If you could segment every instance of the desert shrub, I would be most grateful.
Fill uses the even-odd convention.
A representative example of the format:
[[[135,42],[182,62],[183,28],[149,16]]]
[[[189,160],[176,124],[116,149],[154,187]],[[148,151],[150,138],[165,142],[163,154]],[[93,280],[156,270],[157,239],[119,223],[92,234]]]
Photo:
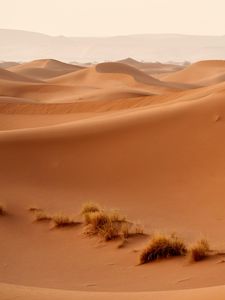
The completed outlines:
[[[205,259],[207,257],[208,257],[210,249],[208,241],[204,239],[201,240],[196,243],[196,244],[191,247],[190,252],[191,260],[196,262]]]
[[[50,221],[52,218],[50,215],[43,211],[38,211],[36,212],[35,213],[35,221],[39,222],[42,221]]]
[[[126,219],[126,217],[122,215],[117,211],[114,210],[106,211],[102,209],[98,206],[92,203],[88,203],[83,206],[82,212],[81,212],[84,218],[86,226],[85,230],[86,234],[91,235],[98,235],[106,241],[112,240],[117,238],[126,239],[130,236],[136,234],[140,234],[144,231],[136,225],[134,225]]]
[[[122,239],[128,239],[130,237],[131,233],[131,225],[128,223],[123,223],[121,226],[120,230],[120,234]]]
[[[110,222],[110,219],[108,215],[103,211],[97,211],[95,212],[85,213],[85,221],[88,226],[91,227],[93,235],[99,232],[102,228]]]
[[[122,228],[126,222],[126,218],[122,216],[117,212],[108,212],[101,210],[103,211],[98,211],[85,214],[85,222],[88,226],[86,228],[86,233],[90,235],[98,235],[102,237],[105,241],[107,241],[120,237]]]
[[[108,214],[111,221],[114,222],[122,223],[127,222],[126,217],[120,214],[118,211],[112,210],[113,211],[109,211]]]
[[[28,212],[29,211],[33,213],[39,212],[44,210],[41,210],[43,209],[33,206],[32,206],[28,208]]]
[[[117,238],[120,237],[120,227],[119,225],[115,223],[110,220],[108,222],[100,228],[99,232],[98,232],[101,237],[106,241],[109,241]]]
[[[144,264],[150,262],[160,259],[165,258],[177,256],[182,256],[186,254],[187,253],[187,249],[183,241],[177,237],[175,236],[167,236],[169,237],[162,235],[155,235],[150,241],[150,242],[142,251],[139,258],[140,262],[140,264]]]
[[[120,234],[122,238],[127,239],[130,237],[135,236],[144,235],[144,228],[139,224],[132,223],[127,221],[126,221],[122,223],[120,229]]]
[[[99,212],[101,209],[99,205],[91,202],[87,202],[89,203],[84,204],[81,211],[81,215],[85,216],[85,215],[90,213]]]
[[[74,220],[74,218],[67,216],[63,214],[57,214],[52,217],[52,221],[53,221],[55,227],[63,227],[79,225],[81,223],[79,222]]]

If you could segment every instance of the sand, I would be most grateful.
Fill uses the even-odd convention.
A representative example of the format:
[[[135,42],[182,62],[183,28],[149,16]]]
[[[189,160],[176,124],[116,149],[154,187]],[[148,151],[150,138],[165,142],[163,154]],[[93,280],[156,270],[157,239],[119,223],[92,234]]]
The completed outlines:
[[[157,79],[152,75],[125,63],[105,63],[79,70],[68,70],[64,74],[59,71],[66,67],[62,62],[41,60],[16,66],[0,72],[0,186],[1,202],[6,205],[8,215],[0,218],[1,257],[0,272],[0,299],[82,299],[200,299],[225,299],[224,277],[225,273],[224,204],[224,169],[225,159],[224,124],[225,108],[224,98],[225,83],[222,79],[224,61],[206,61],[191,65],[181,71],[173,70],[168,77]],[[51,230],[48,223],[34,223],[31,213],[26,210],[32,206],[37,206],[52,214],[59,212],[79,217],[80,206],[87,201],[94,201],[108,208],[118,209],[130,219],[142,223],[147,235],[131,238],[124,248],[118,248],[119,240],[106,243],[96,238],[86,238],[83,233],[83,224],[74,228]],[[205,236],[213,249],[221,253],[199,263],[192,263],[185,257],[164,260],[142,266],[138,266],[138,255],[155,231],[170,233],[176,232],[188,245]],[[54,77],[43,76],[37,79],[34,68],[41,68],[47,72],[54,67],[59,69]],[[27,69],[27,64],[33,75],[19,73],[11,68]],[[221,78],[215,81],[210,78]]]
[[[13,72],[19,74],[35,79],[43,80],[51,78],[65,74],[73,71],[74,72],[83,69],[81,66],[64,63],[56,60],[50,59],[43,59],[41,60],[37,60],[30,62],[17,65],[8,67],[8,70]]]

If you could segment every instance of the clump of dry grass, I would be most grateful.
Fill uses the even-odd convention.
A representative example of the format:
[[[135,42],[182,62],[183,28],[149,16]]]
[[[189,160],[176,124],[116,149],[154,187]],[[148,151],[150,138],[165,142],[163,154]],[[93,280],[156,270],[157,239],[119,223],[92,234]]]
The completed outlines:
[[[81,215],[85,216],[85,215],[90,213],[99,212],[101,209],[99,205],[92,202],[87,202],[89,203],[85,203],[82,208],[81,213]]]
[[[35,221],[39,222],[44,221],[51,221],[52,219],[52,217],[47,213],[41,210],[40,211],[36,211],[34,215],[34,217]]]
[[[127,221],[126,217],[121,215],[118,211],[106,211],[102,209],[98,206],[92,203],[92,205],[88,204],[83,207],[82,214],[84,216],[86,227],[86,234],[91,235],[98,235],[106,241],[108,241],[119,238],[123,239],[127,239],[130,235],[142,233],[144,232],[136,226],[135,228],[132,223]]]
[[[0,203],[0,216],[2,216],[6,214],[6,209],[4,205]]]
[[[86,233],[89,235],[98,235],[102,237],[105,241],[107,241],[120,237],[121,231],[123,225],[126,221],[126,218],[122,216],[117,212],[107,212],[103,210],[98,210],[100,211],[89,212],[84,214],[85,222],[87,226],[86,229]]]
[[[33,213],[34,213],[38,212],[43,211],[42,209],[35,206],[32,206],[28,208],[28,212],[29,211]]]
[[[186,254],[187,253],[187,249],[183,241],[177,237],[173,235],[168,237],[163,235],[154,235],[149,244],[142,251],[139,258],[140,264],[144,264],[150,262],[160,259],[165,258],[177,256],[182,256]]]
[[[210,247],[208,241],[204,239],[203,239],[199,241],[194,245],[192,246],[190,250],[190,254],[191,260],[197,262],[202,260],[208,257],[209,255]]]
[[[110,218],[110,217],[106,212],[102,211],[95,211],[97,212],[93,212],[87,213],[85,215],[85,221],[87,225],[86,229],[86,233],[89,235],[95,235],[97,234],[105,238],[105,240],[109,240],[111,236],[111,240],[116,234],[118,237],[118,233],[115,226],[113,226],[113,222]]]
[[[76,221],[74,218],[67,216],[63,214],[57,214],[52,217],[52,221],[53,221],[55,227],[64,227],[75,226],[80,224],[80,222]]]

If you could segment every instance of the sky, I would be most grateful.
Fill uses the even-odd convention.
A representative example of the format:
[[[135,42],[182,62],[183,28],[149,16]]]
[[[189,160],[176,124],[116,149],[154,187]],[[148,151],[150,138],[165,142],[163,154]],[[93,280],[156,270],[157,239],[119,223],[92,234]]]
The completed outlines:
[[[184,34],[207,35],[225,35],[225,0],[0,0],[0,28],[17,29],[38,32],[56,36],[60,35],[69,36],[109,36],[154,33],[173,33]]]

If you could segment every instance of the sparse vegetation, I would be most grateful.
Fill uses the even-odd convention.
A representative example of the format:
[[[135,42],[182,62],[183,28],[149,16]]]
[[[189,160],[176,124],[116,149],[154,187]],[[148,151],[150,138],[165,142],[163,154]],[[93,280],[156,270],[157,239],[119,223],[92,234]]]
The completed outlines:
[[[51,221],[52,219],[52,217],[48,214],[45,212],[41,210],[42,211],[39,211],[35,212],[35,221],[39,222],[44,221]]]
[[[101,236],[106,240],[112,239],[116,237],[118,237],[118,226],[115,221],[113,221],[107,213],[103,211],[95,211],[97,212],[93,212],[87,213],[85,215],[85,221],[87,225],[86,229],[86,233],[89,235],[97,235],[97,234]]]
[[[0,203],[0,216],[2,216],[6,214],[6,210],[4,205]]]
[[[52,221],[54,225],[54,227],[62,227],[75,226],[81,224],[81,222],[77,221],[73,218],[65,215],[61,213],[53,215],[50,215],[44,211],[40,208],[34,206],[27,209],[34,214],[34,217],[35,221],[39,222],[44,221]]]
[[[84,204],[81,211],[81,215],[85,216],[85,215],[90,213],[99,212],[101,210],[99,205],[96,204],[92,202],[87,202],[89,203]]]
[[[204,239],[203,239],[199,241],[195,245],[191,247],[190,252],[191,260],[197,262],[202,260],[208,257],[209,255],[210,247],[208,241]]]
[[[35,213],[36,212],[44,211],[42,209],[34,206],[30,207],[29,206],[28,211]]]
[[[177,256],[182,256],[186,254],[187,253],[187,249],[183,241],[177,237],[173,235],[168,237],[163,235],[156,235],[154,236],[153,236],[150,242],[142,252],[141,251],[140,258],[140,264],[144,264],[150,262],[160,259],[165,258]]]
[[[92,203],[90,207],[90,204],[85,205],[82,211],[85,220],[86,228],[85,232],[89,235],[98,235],[106,241],[108,241],[119,238],[126,239],[130,236],[136,234],[141,234],[144,232],[138,226],[134,226],[132,223],[127,220],[125,216],[120,215],[118,211],[106,211],[102,209],[98,206]]]
[[[106,241],[117,239],[121,241],[117,248],[122,248],[127,244],[130,237],[144,234],[144,230],[142,226],[128,221],[126,217],[120,214],[118,211],[112,210],[107,211],[103,209],[97,204],[89,202],[82,207],[81,214],[83,216],[85,223],[85,233],[90,236],[94,235],[98,235]],[[208,257],[210,253],[210,247],[208,241],[204,239],[200,240],[188,250],[184,242],[173,233],[168,236],[157,234],[152,237],[148,245],[140,252],[139,260],[140,264],[145,264],[160,259],[178,256],[183,256],[189,253],[192,261],[200,261]],[[27,209],[34,214],[35,220],[36,222],[45,221],[52,221],[55,227],[66,227],[80,225],[82,222],[76,220],[72,217],[70,217],[61,213],[52,216],[36,206],[32,206]],[[0,215],[6,214],[5,207],[0,203]]]
[[[63,214],[57,214],[52,217],[52,221],[53,221],[55,227],[62,227],[75,226],[80,224],[81,223],[75,220],[74,219],[74,218],[67,216]]]

